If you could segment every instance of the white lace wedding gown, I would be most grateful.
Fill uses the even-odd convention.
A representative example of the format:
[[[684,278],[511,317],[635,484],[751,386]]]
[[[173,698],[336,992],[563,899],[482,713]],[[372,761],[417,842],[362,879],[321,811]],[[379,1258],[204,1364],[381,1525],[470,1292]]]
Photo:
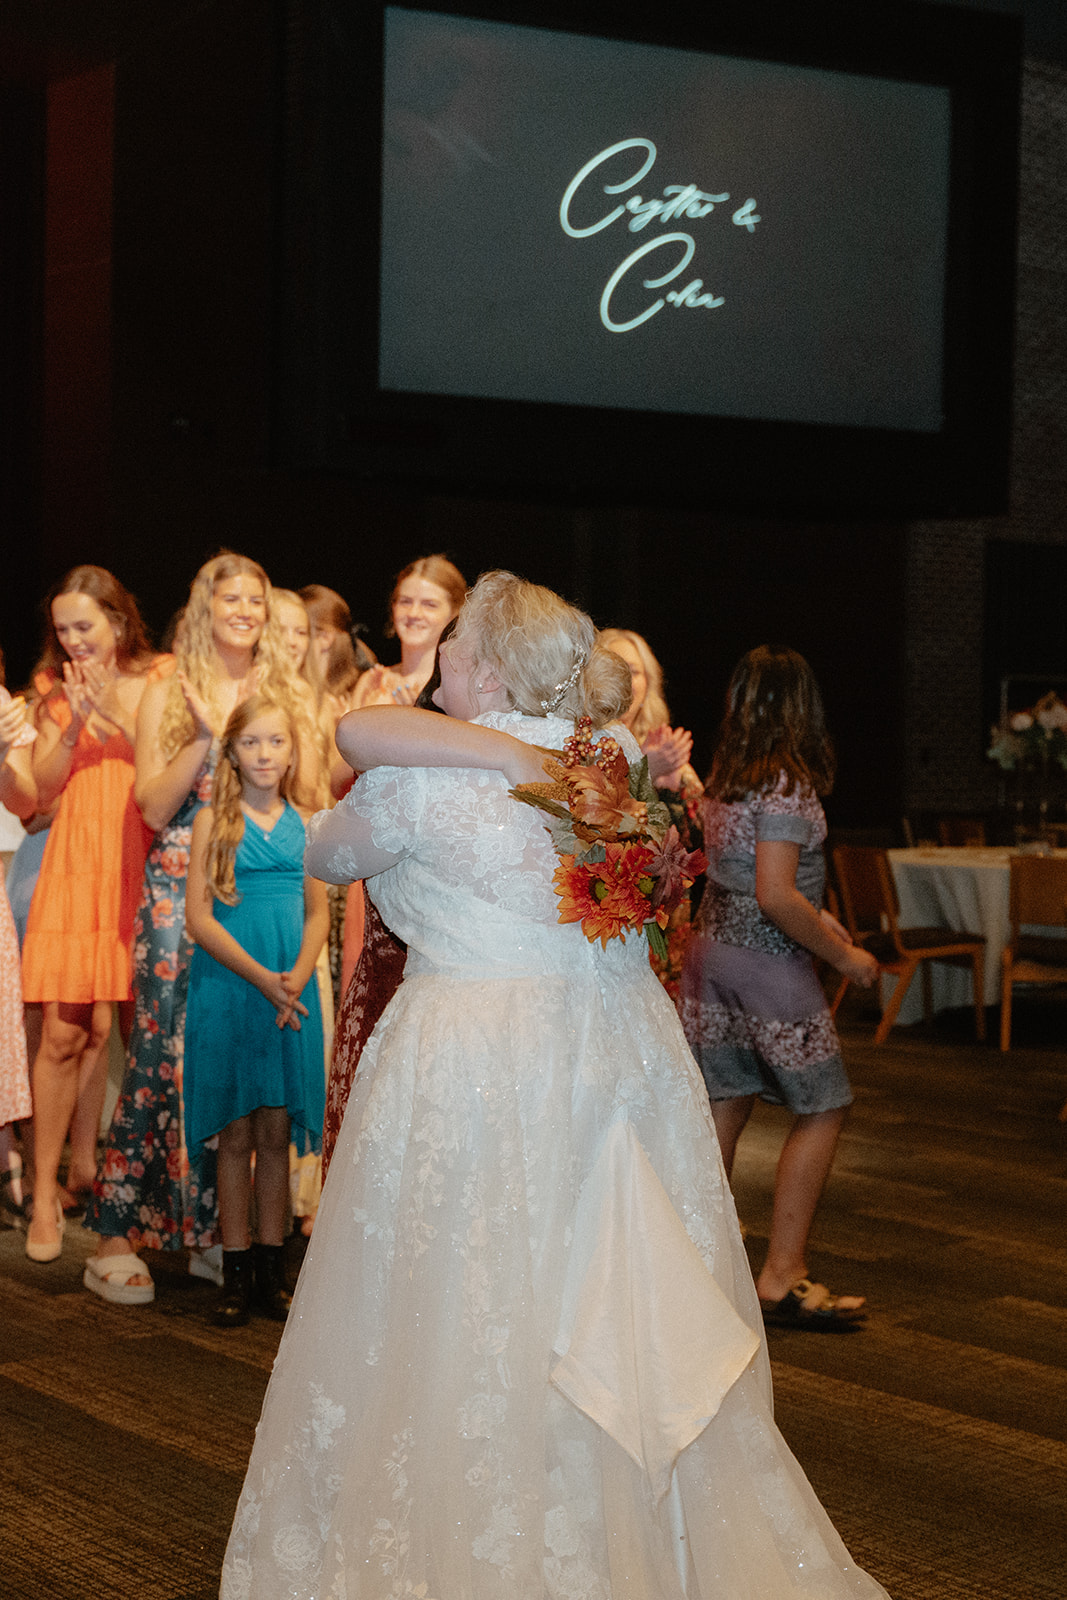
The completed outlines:
[[[670,1003],[649,968],[644,939],[591,946],[577,925],[559,926],[552,875],[558,863],[538,812],[510,801],[500,775],[456,770],[382,770],[364,776],[328,820],[334,873],[360,875],[359,846],[370,839],[397,859],[368,886],[387,923],[410,946],[405,978],[363,1055],[262,1414],[223,1569],[223,1600],[790,1600],[885,1600],[884,1590],[852,1562],[772,1420],[769,1371],[759,1312],[709,1114],[707,1096]],[[569,724],[496,713],[480,720],[560,749]]]

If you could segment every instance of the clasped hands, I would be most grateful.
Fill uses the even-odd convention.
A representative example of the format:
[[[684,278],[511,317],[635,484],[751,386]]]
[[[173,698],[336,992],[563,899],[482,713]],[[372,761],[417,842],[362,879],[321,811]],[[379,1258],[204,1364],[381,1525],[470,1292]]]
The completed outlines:
[[[260,987],[261,991],[276,1009],[276,1024],[279,1029],[289,1026],[295,1031],[301,1031],[300,1017],[308,1015],[308,1008],[299,1000],[299,991],[293,981],[291,972],[267,973]]]

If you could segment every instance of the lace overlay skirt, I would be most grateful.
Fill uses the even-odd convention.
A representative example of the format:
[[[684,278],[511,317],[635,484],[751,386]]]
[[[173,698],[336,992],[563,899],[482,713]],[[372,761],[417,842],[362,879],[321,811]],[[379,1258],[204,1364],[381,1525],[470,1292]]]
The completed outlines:
[[[881,1586],[856,1569],[774,1426],[762,1325],[702,1085],[671,1005],[637,949],[634,962],[595,975],[465,980],[423,972],[405,979],[364,1051],[267,1396],[228,1549],[221,1588],[224,1600],[667,1600],[719,1595],[735,1600],[885,1600]],[[713,1419],[678,1453],[664,1493],[611,1429],[566,1397],[552,1381],[578,1216],[604,1150],[622,1131],[633,1140],[699,1274],[721,1299],[723,1321],[742,1329],[756,1353],[730,1381]],[[633,1301],[669,1325],[679,1309],[674,1274]],[[607,1260],[625,1261],[615,1230],[642,1226],[642,1215],[607,1209],[600,1221]]]

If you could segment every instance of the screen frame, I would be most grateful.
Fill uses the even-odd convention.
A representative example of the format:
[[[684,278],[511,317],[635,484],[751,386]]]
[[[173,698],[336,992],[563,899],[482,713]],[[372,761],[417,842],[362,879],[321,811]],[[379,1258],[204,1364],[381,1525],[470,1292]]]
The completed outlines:
[[[653,14],[629,0],[573,0],[566,6],[517,0],[404,0],[404,8],[942,86],[951,94],[951,137],[943,379],[944,427],[929,433],[386,391],[378,386],[379,246],[384,0],[295,0],[284,42],[281,277],[275,420],[275,457],[290,470],[335,473],[431,492],[560,502],[705,506],[764,514],[961,517],[1004,513],[1009,499],[1022,26],[1019,17],[943,6],[782,0],[677,4]]]

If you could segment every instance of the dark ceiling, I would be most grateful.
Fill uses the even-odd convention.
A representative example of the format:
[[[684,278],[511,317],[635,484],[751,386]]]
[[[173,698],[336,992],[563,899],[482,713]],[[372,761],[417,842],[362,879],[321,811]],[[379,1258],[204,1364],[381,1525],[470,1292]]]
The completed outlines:
[[[113,0],[4,0],[0,25],[0,75],[41,79],[60,78],[99,63],[130,59],[145,38],[158,38],[173,28],[183,30],[198,11],[211,12],[221,0]],[[939,3],[1024,16],[1026,56],[1067,64],[1067,0],[935,0]],[[876,7],[881,0],[853,0],[854,4]]]

